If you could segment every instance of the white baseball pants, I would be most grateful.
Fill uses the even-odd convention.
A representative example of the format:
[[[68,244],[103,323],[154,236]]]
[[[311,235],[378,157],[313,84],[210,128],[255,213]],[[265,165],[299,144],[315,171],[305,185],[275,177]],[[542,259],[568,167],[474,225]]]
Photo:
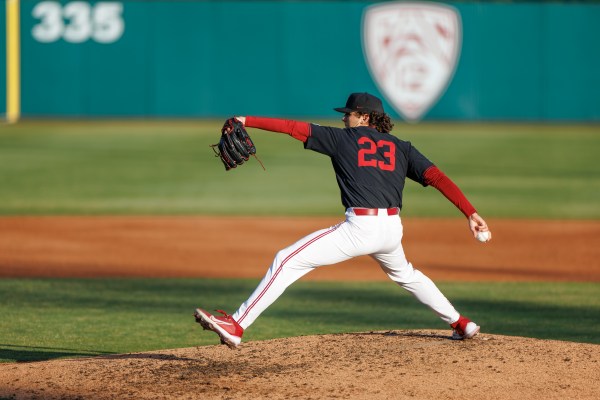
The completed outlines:
[[[437,287],[427,276],[415,269],[407,260],[401,243],[403,228],[400,217],[396,215],[388,215],[387,209],[378,209],[378,215],[365,215],[357,216],[350,207],[346,212],[346,220],[327,229],[322,229],[307,236],[277,253],[270,268],[251,296],[243,303],[232,317],[246,330],[263,311],[269,307],[285,290],[291,284],[317,267],[335,264],[362,255],[371,255],[392,280],[411,293],[421,302],[433,310],[444,321],[449,324],[458,320],[459,314]]]

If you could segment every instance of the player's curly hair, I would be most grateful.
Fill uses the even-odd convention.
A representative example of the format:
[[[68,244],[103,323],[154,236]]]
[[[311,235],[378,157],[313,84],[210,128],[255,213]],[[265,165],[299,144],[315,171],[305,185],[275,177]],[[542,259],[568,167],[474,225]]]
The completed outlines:
[[[388,133],[392,130],[394,125],[391,121],[390,117],[386,113],[370,112],[369,117],[370,125],[374,126],[379,132],[384,133]]]

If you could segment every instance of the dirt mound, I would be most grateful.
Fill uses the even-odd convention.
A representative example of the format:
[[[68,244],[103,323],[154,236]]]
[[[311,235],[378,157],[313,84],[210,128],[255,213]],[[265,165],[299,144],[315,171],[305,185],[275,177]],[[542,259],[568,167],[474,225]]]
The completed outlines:
[[[452,341],[448,331],[390,331],[297,337],[245,343],[236,351],[223,346],[214,346],[65,360],[0,365],[0,397],[19,399],[43,398],[47,399],[84,398],[103,399],[126,398],[139,399],[174,398],[231,399],[322,399],[326,398],[357,399],[482,399],[600,399],[600,346],[596,345],[482,334],[472,340]]]
[[[219,346],[40,362],[0,364],[0,399],[312,399],[340,398],[351,399],[600,399],[600,346],[596,345],[480,334],[476,339],[462,342],[450,340],[448,331],[395,331],[299,337],[246,343],[237,351]],[[57,277],[147,276],[156,277],[262,277],[275,252],[314,230],[340,222],[337,218],[282,218],[186,217],[0,217],[0,277],[52,276]],[[408,219],[403,219],[407,234],[405,248],[413,263],[435,280],[600,281],[598,256],[600,221],[563,221],[489,220],[495,239],[485,247],[469,238],[463,221],[452,219]],[[388,280],[371,259],[363,257],[332,267],[322,268],[309,275],[309,279],[357,280]],[[246,240],[234,244],[221,240],[234,231]],[[227,253],[236,268],[223,268],[218,257]]]

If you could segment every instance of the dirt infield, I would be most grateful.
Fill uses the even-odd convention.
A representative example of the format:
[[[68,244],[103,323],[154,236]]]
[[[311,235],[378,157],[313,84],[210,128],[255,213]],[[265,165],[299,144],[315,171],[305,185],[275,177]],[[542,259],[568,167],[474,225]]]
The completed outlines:
[[[162,217],[0,217],[0,277],[106,277],[111,276],[260,278],[270,265],[276,251],[291,244],[306,234],[338,223],[340,218]],[[408,260],[435,280],[488,281],[600,281],[600,221],[491,220],[487,221],[493,232],[493,241],[488,244],[480,244],[469,236],[466,220],[458,219],[410,219],[404,219],[404,245]],[[302,278],[308,280],[384,280],[389,279],[369,257],[361,257],[333,266],[321,268]]]
[[[0,399],[293,399],[485,399],[600,399],[600,346],[596,345],[481,334],[471,341],[450,341],[450,331],[396,331],[310,336],[244,343],[238,351],[216,346],[40,362],[0,364]],[[180,277],[261,277],[276,251],[310,232],[340,222],[337,218],[129,217],[25,217],[0,218],[0,277],[70,277],[121,276]],[[600,221],[556,221],[488,220],[495,237],[491,243],[483,245],[470,238],[465,221],[454,219],[405,219],[405,250],[412,263],[435,280],[492,281],[600,281]],[[383,280],[387,278],[370,258],[364,257],[338,265],[319,269],[302,279],[363,280]]]

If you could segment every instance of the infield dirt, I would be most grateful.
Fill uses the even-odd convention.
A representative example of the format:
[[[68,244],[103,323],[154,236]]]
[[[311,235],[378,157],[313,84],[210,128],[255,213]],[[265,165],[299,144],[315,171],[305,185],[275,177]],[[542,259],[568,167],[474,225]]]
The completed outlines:
[[[236,278],[261,278],[270,265],[276,252],[315,230],[328,227],[340,222],[341,218],[293,217],[234,217],[0,217],[0,277],[118,277],[122,276]],[[405,252],[413,265],[435,280],[486,281],[587,281],[600,282],[600,221],[492,220],[487,221],[493,233],[493,241],[483,245],[471,237],[465,219],[425,219],[403,218]],[[319,268],[302,279],[308,280],[388,280],[370,257],[364,256],[337,265]]]
[[[213,346],[42,362],[0,364],[0,398],[19,399],[327,399],[600,399],[600,345],[488,335],[485,331],[473,340],[451,341],[449,331],[398,331],[309,336],[243,343],[239,350]],[[0,217],[0,277],[44,276],[73,277],[112,276],[189,277],[261,277],[276,251],[311,232],[340,222],[337,218],[131,217]],[[600,281],[599,257],[600,223],[596,221],[554,221],[488,220],[494,235],[493,242],[483,245],[470,238],[465,221],[458,219],[405,219],[405,250],[412,263],[435,280],[492,281]],[[383,280],[387,278],[370,258],[364,257],[315,271],[303,279],[360,280]],[[225,268],[219,260],[224,253],[235,268]]]

